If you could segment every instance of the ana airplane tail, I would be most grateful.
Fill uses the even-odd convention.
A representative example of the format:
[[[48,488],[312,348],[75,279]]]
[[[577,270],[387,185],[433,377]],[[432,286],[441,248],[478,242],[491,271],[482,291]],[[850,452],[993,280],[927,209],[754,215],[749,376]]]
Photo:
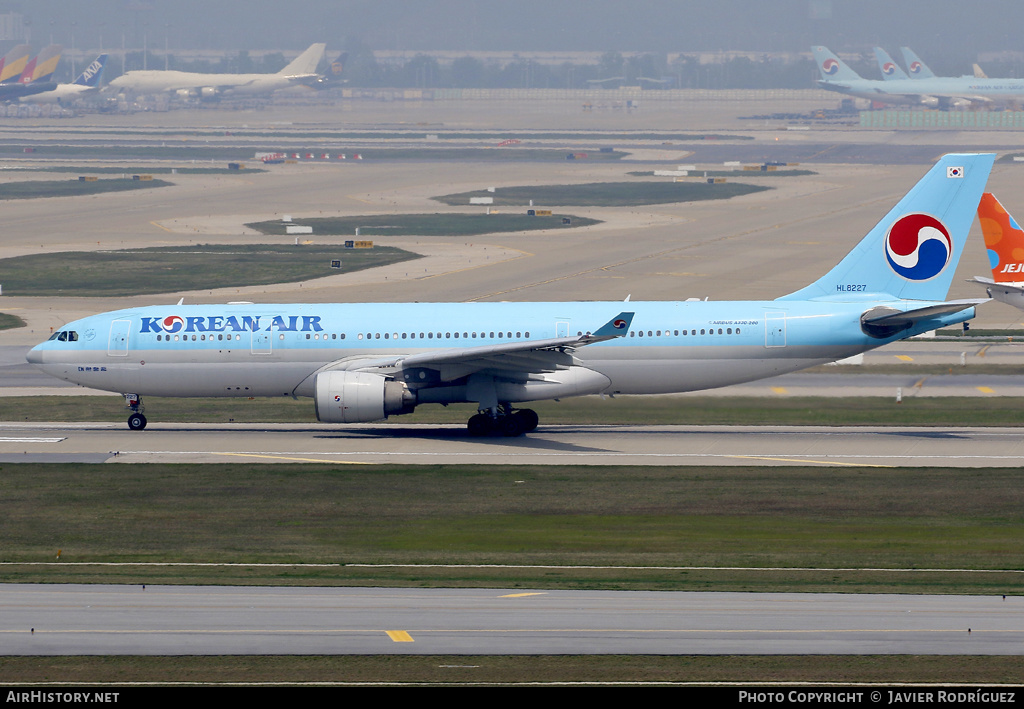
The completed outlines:
[[[828,81],[839,81],[858,80],[862,78],[853,70],[846,65],[835,55],[825,47],[821,46],[816,46],[811,48],[823,80]]]
[[[837,266],[816,282],[779,300],[886,298],[937,301],[945,299],[994,161],[994,154],[950,154],[942,157],[928,172]]]
[[[322,43],[315,43],[308,48],[294,60],[277,74],[281,76],[298,76],[315,74],[317,66],[323,58],[325,52],[326,44]]]
[[[77,77],[73,83],[77,85],[93,88],[97,86],[100,82],[108,55],[106,54],[101,54]]]
[[[884,80],[903,80],[909,78],[905,72],[897,65],[884,49],[875,46],[874,51],[882,76]]]
[[[935,75],[926,64],[918,58],[916,54],[908,47],[901,47],[901,51],[903,55],[905,63],[908,68],[909,78],[918,79],[935,78]]]
[[[29,58],[31,50],[31,45],[23,44],[15,47],[8,52],[0,61],[0,84],[15,82],[24,70]]]

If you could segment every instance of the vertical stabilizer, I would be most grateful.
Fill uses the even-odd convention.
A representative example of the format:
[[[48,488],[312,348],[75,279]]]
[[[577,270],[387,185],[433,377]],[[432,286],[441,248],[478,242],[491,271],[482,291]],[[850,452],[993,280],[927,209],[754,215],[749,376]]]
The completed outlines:
[[[94,88],[99,85],[108,55],[106,54],[101,54],[75,79],[74,84],[87,87]]]
[[[950,154],[942,157],[926,174],[835,268],[816,282],[779,300],[803,300],[828,297],[841,299],[888,295],[894,298],[937,301],[945,299],[994,161],[994,154]]]
[[[910,79],[922,79],[935,78],[935,75],[926,64],[918,58],[916,54],[908,47],[902,47],[901,49]]]
[[[0,84],[16,82],[28,63],[31,50],[30,46],[26,44],[22,44],[15,47],[8,52],[0,61]]]
[[[841,81],[858,80],[862,78],[853,70],[846,65],[835,55],[825,47],[821,46],[812,47],[812,52],[822,77],[823,81]]]
[[[997,282],[1017,282],[1024,281],[1024,231],[1012,216],[991,193],[984,193],[978,207],[978,215],[983,234],[993,278]]]
[[[315,74],[317,66],[323,58],[325,52],[326,44],[322,43],[315,43],[308,48],[294,60],[277,74],[281,76],[298,76]]]
[[[25,84],[36,82],[48,82],[52,80],[62,53],[62,45],[54,44],[46,47],[33,59],[27,64],[18,82]]]
[[[897,65],[886,51],[879,47],[875,47],[874,51],[882,76],[884,80],[904,80],[909,78],[907,74]]]

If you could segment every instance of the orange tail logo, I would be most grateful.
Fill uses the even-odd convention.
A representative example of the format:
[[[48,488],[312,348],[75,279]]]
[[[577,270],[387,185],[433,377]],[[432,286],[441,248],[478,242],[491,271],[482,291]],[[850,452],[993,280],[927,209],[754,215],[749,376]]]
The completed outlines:
[[[1024,281],[1024,232],[1015,220],[991,193],[984,193],[978,206],[978,214],[986,245],[994,281],[999,282]]]

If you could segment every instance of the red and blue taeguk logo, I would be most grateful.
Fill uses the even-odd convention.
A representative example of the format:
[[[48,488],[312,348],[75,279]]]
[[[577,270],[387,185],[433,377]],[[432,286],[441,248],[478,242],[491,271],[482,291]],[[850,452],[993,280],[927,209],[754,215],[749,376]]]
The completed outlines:
[[[909,70],[911,74],[917,74],[921,72],[922,66],[920,62],[915,61],[910,64]]]
[[[613,323],[613,327],[616,329],[623,329],[627,326],[627,322],[623,319],[619,318],[621,319],[616,319]]]
[[[894,74],[896,67],[892,62],[885,62],[882,68],[882,71],[885,75],[890,76]]]
[[[931,279],[941,273],[949,262],[952,250],[952,242],[947,229],[939,220],[929,215],[915,213],[903,216],[892,225],[886,237],[886,258],[893,271],[907,280],[920,281]]]
[[[183,318],[179,316],[174,315],[166,317],[160,321],[160,325],[165,332],[172,333],[177,333],[183,328],[185,323]]]
[[[825,74],[829,75],[833,75],[837,73],[839,69],[839,65],[838,61],[832,58],[828,58],[823,62],[822,66],[822,70]]]

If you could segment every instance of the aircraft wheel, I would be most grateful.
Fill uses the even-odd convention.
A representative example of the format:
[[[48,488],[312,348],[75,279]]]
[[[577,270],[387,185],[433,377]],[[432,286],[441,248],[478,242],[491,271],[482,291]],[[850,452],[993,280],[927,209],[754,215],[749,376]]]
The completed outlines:
[[[484,414],[476,414],[468,420],[467,427],[471,436],[480,437],[488,435],[492,429],[492,423],[490,417]]]
[[[129,416],[128,421],[128,425],[131,430],[144,430],[147,424],[147,420],[145,416],[138,413],[136,413]]]
[[[528,409],[517,410],[514,415],[520,419],[523,433],[528,433],[534,431],[537,427],[539,423],[539,417],[535,411]]]
[[[518,415],[513,414],[501,418],[498,425],[500,433],[506,437],[516,437],[525,433],[524,422]]]

